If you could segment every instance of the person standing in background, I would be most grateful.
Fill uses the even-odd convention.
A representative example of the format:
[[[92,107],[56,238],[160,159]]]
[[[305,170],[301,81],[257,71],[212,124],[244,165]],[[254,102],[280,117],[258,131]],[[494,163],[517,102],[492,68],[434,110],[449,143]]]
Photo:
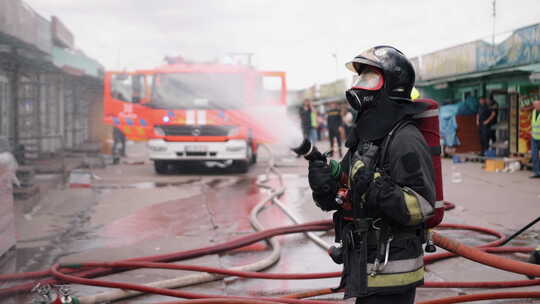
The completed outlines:
[[[317,135],[318,129],[318,117],[317,112],[312,105],[311,109],[310,118],[311,127],[310,132],[310,136],[309,138],[312,143],[314,143],[318,141],[318,133]]]
[[[479,129],[480,142],[481,146],[481,150],[480,155],[484,157],[485,151],[489,149],[489,141],[491,137],[491,127],[495,118],[496,113],[491,106],[487,102],[486,98],[483,97],[479,99],[480,105],[478,111],[476,122]]]
[[[496,141],[496,131],[493,127],[498,121],[498,112],[499,108],[498,104],[494,98],[494,94],[492,92],[489,99],[488,100],[488,105],[493,114],[493,118],[490,122],[490,126],[489,141],[490,139],[493,145]]]
[[[533,167],[533,175],[529,178],[540,178],[540,160],[539,156],[540,144],[540,99],[533,102],[534,108],[532,112],[531,119],[531,156]]]
[[[342,156],[341,140],[341,136],[339,130],[343,123],[340,109],[339,109],[335,103],[331,103],[328,111],[326,112],[327,116],[327,123],[329,134],[329,138],[332,156],[334,152],[334,138],[337,142],[337,146],[340,159],[343,155]]]
[[[325,131],[326,126],[325,119],[324,115],[320,113],[317,113],[317,123],[318,121],[317,133],[318,139],[321,140],[325,139],[326,136]]]
[[[309,99],[304,99],[303,104],[304,105],[300,108],[299,113],[301,125],[303,136],[305,138],[310,138],[311,124],[311,103]]]
[[[126,156],[126,138],[123,132],[117,127],[113,127],[113,145],[112,149],[113,155],[124,157]],[[119,155],[115,154],[119,152]]]

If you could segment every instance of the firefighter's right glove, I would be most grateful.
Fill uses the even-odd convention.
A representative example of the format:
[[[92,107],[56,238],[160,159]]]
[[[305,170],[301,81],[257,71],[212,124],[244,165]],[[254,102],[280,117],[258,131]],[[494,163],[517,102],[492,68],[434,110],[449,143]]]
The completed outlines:
[[[373,176],[373,180],[368,189],[366,193],[365,198],[368,214],[371,217],[377,218],[383,216],[381,202],[384,202],[391,198],[395,194],[396,190],[396,185],[391,178],[391,177],[386,174],[382,174],[379,172],[375,172]]]
[[[360,147],[353,155],[351,162],[351,173],[352,189],[355,199],[363,196],[367,191],[373,179],[374,173],[375,172],[376,158],[378,154],[378,147],[372,144],[365,144]]]
[[[309,161],[309,167],[308,178],[310,187],[312,190],[313,199],[318,207],[324,211],[336,210],[339,207],[335,199],[338,188],[338,182],[332,175],[330,166],[325,161]]]

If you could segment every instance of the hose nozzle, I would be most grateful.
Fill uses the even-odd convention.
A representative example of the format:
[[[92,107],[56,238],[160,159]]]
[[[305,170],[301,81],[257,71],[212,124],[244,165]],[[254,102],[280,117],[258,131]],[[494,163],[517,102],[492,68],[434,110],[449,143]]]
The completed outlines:
[[[326,162],[327,158],[326,155],[322,154],[316,147],[316,146],[312,144],[310,140],[306,139],[304,139],[300,145],[296,147],[291,149],[295,153],[300,156],[304,156],[305,159],[309,161],[313,161],[320,160]]]

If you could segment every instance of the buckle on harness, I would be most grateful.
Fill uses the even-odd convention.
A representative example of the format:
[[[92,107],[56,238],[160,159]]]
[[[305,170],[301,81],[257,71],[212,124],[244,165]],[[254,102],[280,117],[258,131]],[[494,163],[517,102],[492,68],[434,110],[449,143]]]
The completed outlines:
[[[378,224],[380,221],[382,226],[382,218],[377,218],[372,221],[371,226],[373,230],[377,230],[377,231],[381,230],[381,226],[376,225]]]
[[[351,230],[350,229],[348,235],[351,246],[356,249],[360,247],[356,246],[359,244],[356,238],[358,237],[360,238],[358,241],[363,242],[367,242],[367,238],[366,234],[371,230],[376,229],[378,227],[373,225],[378,221],[371,218],[353,218],[352,222],[354,229]]]
[[[373,277],[374,276],[385,268],[388,263],[389,259],[389,255],[390,245],[393,239],[393,237],[391,234],[388,238],[381,251],[382,253],[384,250],[384,260],[382,265],[380,264],[380,260],[379,255],[376,256],[373,267],[372,268],[369,275]]]

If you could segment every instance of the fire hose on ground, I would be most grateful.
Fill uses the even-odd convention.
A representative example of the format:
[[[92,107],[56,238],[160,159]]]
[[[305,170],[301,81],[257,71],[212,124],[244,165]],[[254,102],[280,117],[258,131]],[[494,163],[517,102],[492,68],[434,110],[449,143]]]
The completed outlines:
[[[227,276],[250,278],[282,280],[300,280],[339,277],[341,272],[298,274],[261,273],[257,271],[265,269],[276,263],[280,257],[279,243],[271,237],[292,233],[305,233],[321,247],[327,249],[330,245],[312,232],[330,230],[332,225],[331,221],[320,221],[264,230],[256,217],[269,201],[274,203],[295,223],[300,222],[279,200],[285,189],[276,190],[268,186],[260,185],[271,191],[270,195],[255,207],[251,213],[251,219],[254,227],[258,232],[220,244],[203,248],[173,253],[112,262],[94,262],[74,264],[56,265],[45,271],[4,275],[0,275],[0,281],[30,279],[50,277],[39,281],[43,283],[65,282],[116,288],[120,290],[82,298],[80,303],[97,303],[117,300],[146,293],[151,293],[191,299],[167,303],[239,303],[247,304],[286,303],[310,303],[314,304],[335,303],[335,301],[305,300],[306,298],[337,292],[330,288],[289,295],[282,297],[243,297],[190,293],[170,289],[221,279]],[[477,248],[468,246],[445,237],[438,233],[433,233],[433,239],[436,245],[450,251],[424,256],[425,265],[458,255],[485,265],[512,272],[531,276],[540,277],[540,266],[509,259],[495,255],[495,253],[531,252],[535,248],[525,247],[497,247],[509,240],[498,232],[481,227],[461,225],[441,224],[440,228],[460,229],[471,230],[497,237],[498,239]],[[269,256],[258,262],[229,269],[166,263],[212,254],[221,253],[246,246],[267,239],[272,250]],[[105,281],[96,279],[89,279],[117,272],[130,270],[139,268],[173,269],[195,271],[201,273],[143,285]],[[492,282],[426,282],[423,287],[428,288],[504,288],[540,285],[540,279],[528,280]],[[424,304],[457,303],[493,299],[522,298],[540,298],[540,292],[506,292],[463,295],[420,302]],[[35,283],[27,283],[0,290],[0,298],[19,292],[29,291]],[[277,174],[281,182],[281,177],[273,165],[273,158],[267,174],[271,172]]]
[[[55,265],[52,269],[53,275],[68,282],[126,289],[130,289],[187,298],[195,298],[212,297],[211,295],[195,294],[175,291],[155,289],[139,285],[85,279],[63,274],[57,270],[61,267],[68,268],[96,267],[117,268],[123,269],[146,268],[177,269],[197,271],[249,278],[276,279],[284,280],[289,279],[308,279],[338,277],[341,273],[285,274],[269,274],[253,272],[245,272],[207,267],[161,263],[133,262],[120,262],[116,263],[88,263],[64,265]],[[486,248],[478,249],[466,246],[436,234],[436,243],[463,256],[487,265],[499,267],[510,271],[529,275],[540,271],[540,266],[534,267],[530,264],[511,260],[486,253],[483,251],[498,252],[530,252],[531,248],[522,247],[506,248]],[[540,279],[532,280],[501,282],[426,282],[424,287],[433,288],[451,287],[474,288],[503,288],[536,285],[540,284]],[[300,302],[292,300],[276,299],[260,297],[255,299],[265,301],[272,301],[282,303],[334,303],[327,301],[306,301]],[[504,293],[503,297],[539,297],[540,293],[532,292],[523,292],[519,293]],[[482,299],[493,299],[493,295],[487,294],[483,295],[467,295],[468,302],[475,298]],[[301,296],[313,296],[336,292],[329,289],[325,292],[309,293]],[[441,299],[441,302],[429,301],[425,303],[457,303]],[[245,298],[235,297],[236,301],[243,301]],[[464,296],[451,298],[456,300],[463,299]]]

